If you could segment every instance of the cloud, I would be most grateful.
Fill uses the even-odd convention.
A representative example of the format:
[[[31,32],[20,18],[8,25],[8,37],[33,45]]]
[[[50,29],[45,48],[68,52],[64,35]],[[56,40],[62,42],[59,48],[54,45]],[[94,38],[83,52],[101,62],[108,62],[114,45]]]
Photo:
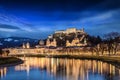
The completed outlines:
[[[14,32],[18,30],[12,29],[10,29],[0,28],[0,31],[7,32]]]
[[[0,24],[0,28],[11,29],[20,29],[20,28],[15,26],[4,24]]]
[[[5,8],[0,6],[0,24],[12,25],[17,26],[17,27],[27,31],[31,31],[33,29],[31,29],[34,25],[30,23],[24,18],[16,16],[15,15],[8,12]],[[9,26],[8,25],[8,27],[9,27]],[[11,28],[11,27],[10,26],[10,28]]]
[[[20,28],[15,26],[4,24],[0,24],[0,31],[10,32],[14,32],[18,30],[22,30]]]

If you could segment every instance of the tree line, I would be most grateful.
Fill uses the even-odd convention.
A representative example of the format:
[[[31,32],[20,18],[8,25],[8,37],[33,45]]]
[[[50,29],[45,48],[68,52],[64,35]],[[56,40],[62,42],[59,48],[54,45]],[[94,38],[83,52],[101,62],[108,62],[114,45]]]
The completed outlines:
[[[103,38],[101,38],[99,37],[100,42],[99,40],[98,43],[97,43],[92,47],[90,48],[92,49],[90,49],[92,53],[96,53],[96,55],[106,55],[104,54],[109,55],[116,55],[118,50],[119,52],[120,50],[120,33],[116,32],[111,32],[109,33],[104,35]]]

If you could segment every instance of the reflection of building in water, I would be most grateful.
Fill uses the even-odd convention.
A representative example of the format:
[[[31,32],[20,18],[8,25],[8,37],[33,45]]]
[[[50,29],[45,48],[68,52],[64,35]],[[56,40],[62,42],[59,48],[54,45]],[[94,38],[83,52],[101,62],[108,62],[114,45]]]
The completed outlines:
[[[4,68],[0,68],[0,75],[1,79],[2,77],[6,76],[7,70],[7,68],[5,66]]]
[[[46,58],[25,58],[25,63],[21,65],[19,65],[15,67],[15,70],[26,70],[29,74],[30,69],[33,68],[37,68],[42,70],[42,69],[47,71],[48,73],[52,73],[53,75],[58,76],[65,77],[66,75],[66,80],[71,80],[69,79],[75,80],[79,80],[77,79],[84,80],[88,80],[89,78],[90,73],[92,75],[94,75],[96,73],[104,75],[105,73],[105,75],[110,74],[114,76],[118,74],[120,75],[120,70],[114,67],[113,65],[105,63],[99,61],[83,60],[67,59],[62,59]],[[60,75],[61,74],[63,75]]]

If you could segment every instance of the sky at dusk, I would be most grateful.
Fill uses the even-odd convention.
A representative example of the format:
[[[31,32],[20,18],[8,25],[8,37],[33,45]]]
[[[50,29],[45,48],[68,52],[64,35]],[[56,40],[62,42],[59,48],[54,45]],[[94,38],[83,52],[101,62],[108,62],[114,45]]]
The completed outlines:
[[[42,39],[47,38],[48,35],[54,33],[54,31],[59,30],[65,30],[65,29],[74,27],[78,29],[84,28],[86,32],[92,35],[102,35],[109,32],[120,32],[120,0],[0,0],[0,37],[9,37],[13,36],[22,37],[26,37],[38,39]]]

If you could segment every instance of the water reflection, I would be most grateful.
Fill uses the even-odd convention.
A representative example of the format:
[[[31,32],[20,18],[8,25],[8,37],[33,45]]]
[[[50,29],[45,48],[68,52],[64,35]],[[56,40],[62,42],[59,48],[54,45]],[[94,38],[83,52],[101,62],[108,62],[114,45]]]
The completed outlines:
[[[0,68],[0,76],[2,79],[5,75],[6,77],[7,68],[5,66],[4,68]]]
[[[31,79],[37,80],[41,79],[42,80],[73,80],[119,80],[120,78],[120,69],[119,69],[114,66],[110,64],[98,61],[92,60],[94,61],[88,60],[71,59],[63,59],[47,58],[36,58],[29,57],[24,58],[20,58],[26,61],[23,64],[13,67],[8,68],[8,69],[5,67],[0,69],[1,80],[5,80],[7,76],[8,77],[11,77],[7,75],[13,74],[8,72],[11,70],[14,72],[21,72],[15,75],[19,76],[17,75],[19,74],[24,74],[24,73],[27,75],[21,75],[23,76],[22,80],[33,80]],[[32,72],[36,74],[37,75],[33,75]],[[44,75],[42,77],[38,76],[40,75]]]

